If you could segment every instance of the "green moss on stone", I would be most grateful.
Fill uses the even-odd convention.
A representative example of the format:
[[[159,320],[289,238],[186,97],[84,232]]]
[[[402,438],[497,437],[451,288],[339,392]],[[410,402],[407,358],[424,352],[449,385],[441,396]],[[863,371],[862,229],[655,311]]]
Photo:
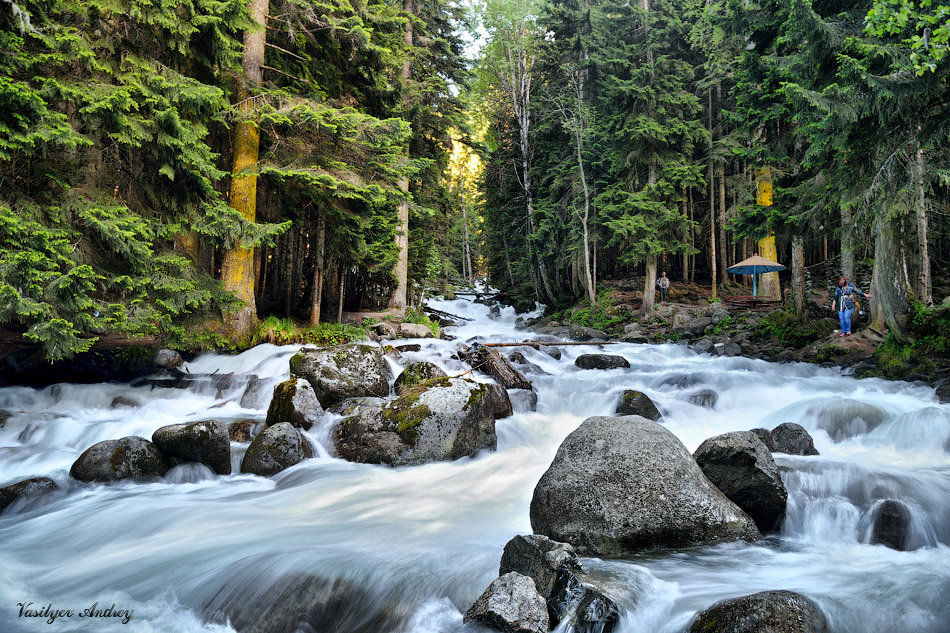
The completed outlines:
[[[293,418],[294,408],[292,401],[296,393],[297,386],[295,380],[291,380],[280,383],[276,388],[267,413],[266,422],[268,426],[281,422],[291,422]]]
[[[426,405],[416,404],[419,395],[401,397],[382,407],[382,417],[393,427],[404,443],[414,446],[418,435],[418,427],[425,418],[432,413]]]
[[[463,411],[467,411],[471,407],[477,406],[481,399],[487,395],[488,388],[484,384],[480,384],[477,388],[472,389],[468,400],[463,407]]]

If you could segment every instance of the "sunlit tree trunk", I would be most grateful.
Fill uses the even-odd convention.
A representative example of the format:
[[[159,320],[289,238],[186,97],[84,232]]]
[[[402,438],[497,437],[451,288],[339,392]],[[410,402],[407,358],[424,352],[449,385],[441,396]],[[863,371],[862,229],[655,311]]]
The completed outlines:
[[[392,272],[396,285],[388,301],[388,307],[393,310],[404,311],[406,307],[408,284],[409,226],[409,202],[408,198],[409,184],[409,177],[401,177],[397,184],[407,197],[398,204],[398,225],[395,239],[397,250],[397,260]],[[403,8],[409,17],[404,35],[407,51],[401,74],[404,90],[408,91],[408,84],[411,77],[412,67],[412,59],[411,50],[414,41],[412,17],[415,13],[415,5],[414,0],[404,0]]]
[[[708,126],[710,138],[709,143],[709,153],[707,170],[709,189],[709,195],[710,243],[711,298],[717,298],[717,284],[718,280],[717,271],[716,217],[715,202],[714,169],[712,151],[713,134],[712,111],[712,91],[710,87],[707,91],[708,119]]]
[[[249,0],[248,7],[251,17],[261,26],[260,30],[245,32],[242,63],[246,84],[239,87],[237,94],[239,100],[236,108],[243,118],[235,125],[230,205],[250,223],[256,220],[257,173],[243,173],[255,168],[258,160],[259,148],[259,131],[257,123],[252,115],[254,107],[249,97],[250,89],[261,85],[266,35],[267,0]],[[227,321],[236,336],[243,339],[251,335],[257,319],[254,287],[255,281],[253,248],[244,248],[238,245],[224,254],[221,269],[221,278],[225,288],[235,294],[244,304],[241,309],[227,316]]]

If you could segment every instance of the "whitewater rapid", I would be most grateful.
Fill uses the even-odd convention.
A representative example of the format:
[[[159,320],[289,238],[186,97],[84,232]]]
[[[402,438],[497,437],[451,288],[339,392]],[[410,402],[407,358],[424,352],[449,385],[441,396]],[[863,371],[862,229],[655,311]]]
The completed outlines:
[[[702,355],[679,345],[564,346],[561,361],[529,348],[521,351],[545,373],[527,374],[538,394],[538,407],[497,422],[498,450],[455,461],[400,468],[347,463],[334,457],[329,437],[337,418],[331,413],[307,433],[318,455],[271,478],[237,474],[219,477],[201,465],[178,466],[156,483],[81,484],[68,478],[68,468],[84,449],[99,441],[133,435],[149,438],[159,426],[203,419],[263,421],[268,397],[242,398],[252,374],[264,380],[264,393],[289,376],[288,360],[299,347],[263,345],[237,356],[207,354],[187,363],[190,373],[234,374],[226,387],[205,385],[190,390],[111,384],[0,388],[0,408],[15,413],[0,429],[0,487],[34,476],[51,476],[64,490],[0,513],[0,631],[233,631],[224,615],[234,608],[255,609],[296,599],[274,588],[288,578],[315,578],[338,587],[324,622],[319,632],[389,630],[411,633],[446,633],[464,630],[461,615],[496,576],[503,546],[513,536],[532,532],[527,511],[535,485],[552,460],[560,442],[588,416],[612,414],[622,389],[641,389],[659,405],[667,427],[692,451],[709,436],[794,421],[810,430],[820,457],[775,456],[789,492],[788,515],[781,532],[762,541],[649,553],[624,561],[584,560],[625,609],[619,630],[625,633],[680,633],[698,612],[721,599],[771,589],[790,589],[811,597],[824,609],[835,633],[947,633],[950,629],[950,405],[939,405],[931,387],[872,379],[857,380],[831,368]],[[469,368],[453,357],[457,343],[476,336],[498,341],[525,341],[510,307],[491,319],[488,306],[459,299],[431,301],[434,308],[473,319],[447,331],[458,341],[416,340],[423,348],[403,357],[434,362],[453,375]],[[882,499],[899,499],[912,510],[911,551],[900,552],[870,543],[870,513]],[[135,611],[131,619],[62,617],[53,622],[18,615],[21,603],[82,611],[94,604]],[[577,355],[599,351],[623,355],[631,368],[583,372],[572,364]],[[719,399],[711,410],[686,400],[699,389],[714,389]],[[247,445],[231,443],[235,474]]]

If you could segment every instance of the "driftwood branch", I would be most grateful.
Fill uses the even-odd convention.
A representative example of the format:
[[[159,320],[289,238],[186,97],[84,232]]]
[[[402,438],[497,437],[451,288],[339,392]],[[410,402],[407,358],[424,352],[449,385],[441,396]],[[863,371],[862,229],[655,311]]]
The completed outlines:
[[[529,341],[524,342],[510,343],[481,343],[486,347],[511,347],[528,346],[536,348],[540,346],[571,346],[594,345],[604,345],[617,344],[617,341],[583,342],[551,342]]]

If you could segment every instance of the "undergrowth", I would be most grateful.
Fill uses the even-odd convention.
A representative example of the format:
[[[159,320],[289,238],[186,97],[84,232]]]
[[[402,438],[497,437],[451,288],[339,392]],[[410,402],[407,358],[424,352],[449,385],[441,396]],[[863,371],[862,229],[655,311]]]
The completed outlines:
[[[928,308],[922,304],[916,302],[912,307],[909,323],[909,330],[914,342],[902,343],[890,333],[875,351],[874,357],[884,376],[901,379],[914,375],[932,377],[950,358],[950,307]]]
[[[631,313],[617,308],[615,299],[610,295],[610,291],[606,290],[599,294],[596,304],[592,306],[586,299],[575,307],[552,313],[551,319],[591,328],[607,332],[613,329],[618,329],[631,320]]]
[[[787,311],[776,311],[764,317],[753,333],[758,338],[765,338],[772,337],[779,341],[783,347],[799,349],[832,333],[838,322],[834,319],[826,318],[797,320],[793,312]]]
[[[291,319],[268,316],[260,325],[251,342],[252,346],[262,343],[271,343],[279,345],[311,343],[322,346],[332,346],[366,338],[365,328],[347,324],[335,323],[322,323],[318,326],[298,327]]]

